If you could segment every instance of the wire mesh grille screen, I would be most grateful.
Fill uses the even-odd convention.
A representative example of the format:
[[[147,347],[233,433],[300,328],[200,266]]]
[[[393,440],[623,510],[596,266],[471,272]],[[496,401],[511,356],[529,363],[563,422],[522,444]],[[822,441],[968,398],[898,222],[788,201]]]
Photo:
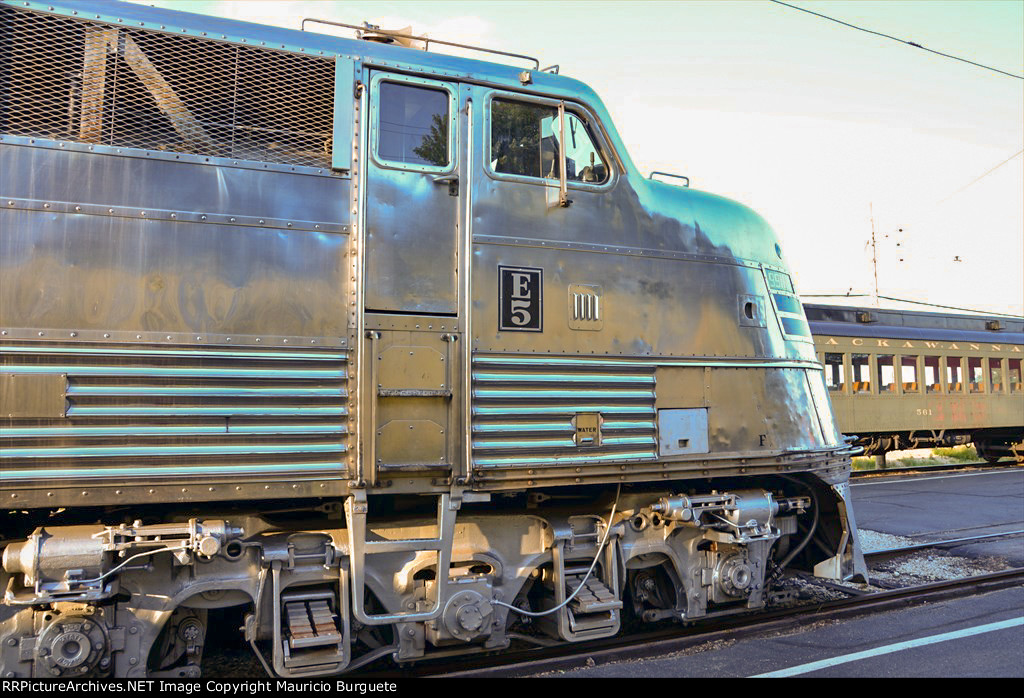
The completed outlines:
[[[0,6],[0,132],[15,135],[315,167],[329,167],[333,116],[334,60],[60,17]]]

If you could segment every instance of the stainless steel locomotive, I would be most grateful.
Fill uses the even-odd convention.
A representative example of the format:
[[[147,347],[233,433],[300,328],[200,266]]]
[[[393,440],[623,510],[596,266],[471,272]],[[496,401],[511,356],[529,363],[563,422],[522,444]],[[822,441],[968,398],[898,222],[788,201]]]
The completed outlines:
[[[808,304],[805,310],[826,375],[826,382],[841,431],[855,436],[868,455],[880,455],[892,450],[974,443],[980,457],[993,462],[1008,456],[1024,463],[1024,385],[1022,381],[1022,359],[1024,355],[1024,320],[958,314],[919,312]]]
[[[758,215],[733,201],[641,177],[599,98],[583,84],[533,63],[526,69],[389,45],[386,32],[351,40],[132,5],[1,0],[0,5],[0,427],[4,515],[0,661],[4,676],[196,676],[208,627],[228,609],[246,609],[244,634],[268,670],[285,677],[348,672],[386,655],[407,662],[431,655],[491,651],[520,643],[574,642],[616,634],[626,622],[689,621],[763,607],[780,570],[794,566],[831,579],[865,576],[847,485],[852,449],[836,428],[821,367],[776,234]]]

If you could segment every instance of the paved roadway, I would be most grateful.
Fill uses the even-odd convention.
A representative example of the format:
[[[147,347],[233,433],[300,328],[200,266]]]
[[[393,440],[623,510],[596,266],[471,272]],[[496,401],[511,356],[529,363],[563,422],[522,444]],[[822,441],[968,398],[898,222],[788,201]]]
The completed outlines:
[[[799,630],[790,634],[769,634],[751,637],[700,651],[549,673],[542,676],[602,678],[649,678],[653,677],[688,678],[746,677],[775,674],[779,676],[842,677],[1024,677],[1024,587],[1015,587],[975,597],[951,600]]]
[[[666,656],[569,670],[546,676],[589,677],[741,677],[775,673],[788,676],[839,677],[1024,677],[1024,587],[1016,587],[969,598],[956,599],[805,628],[786,634],[767,634]],[[1015,469],[967,474],[942,474],[866,480],[853,483],[854,508],[860,527],[884,533],[916,538],[923,542],[1024,528],[1024,469]],[[951,551],[964,557],[1001,556],[1014,566],[1024,566],[1024,537],[961,545]]]
[[[976,472],[963,474],[947,473],[931,475],[884,477],[853,481],[852,488],[855,514],[860,528],[918,539],[924,542],[1024,529],[1024,468],[1014,467],[1005,470]],[[1004,557],[1012,566],[1024,566],[1024,536],[966,544],[948,549],[956,554],[968,557],[995,556]]]

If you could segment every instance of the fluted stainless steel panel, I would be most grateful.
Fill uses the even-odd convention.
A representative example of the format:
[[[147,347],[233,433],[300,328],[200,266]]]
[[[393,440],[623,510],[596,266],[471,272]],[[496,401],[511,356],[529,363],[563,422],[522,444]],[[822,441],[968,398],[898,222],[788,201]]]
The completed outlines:
[[[603,463],[654,459],[656,455],[654,365],[637,362],[620,362],[582,358],[510,356],[475,356],[473,363],[473,461],[476,468]],[[576,414],[602,414],[601,438],[599,445],[577,445],[572,421]]]
[[[347,429],[346,354],[336,349],[242,349],[140,345],[38,344],[19,342],[0,346],[0,373],[67,375],[65,419],[0,419],[0,479],[9,483],[66,478],[109,481],[218,475],[260,477],[266,474],[344,476]]]

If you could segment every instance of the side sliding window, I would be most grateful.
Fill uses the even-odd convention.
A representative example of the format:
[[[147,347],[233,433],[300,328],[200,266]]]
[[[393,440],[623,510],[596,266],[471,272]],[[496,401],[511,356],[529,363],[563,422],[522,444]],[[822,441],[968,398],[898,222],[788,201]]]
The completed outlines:
[[[490,98],[488,112],[489,125],[488,170],[497,179],[508,179],[559,187],[561,191],[560,202],[564,207],[572,203],[567,196],[568,188],[600,187],[610,182],[612,173],[606,149],[596,134],[595,126],[583,110],[566,102],[542,98],[519,97],[496,94]]]

